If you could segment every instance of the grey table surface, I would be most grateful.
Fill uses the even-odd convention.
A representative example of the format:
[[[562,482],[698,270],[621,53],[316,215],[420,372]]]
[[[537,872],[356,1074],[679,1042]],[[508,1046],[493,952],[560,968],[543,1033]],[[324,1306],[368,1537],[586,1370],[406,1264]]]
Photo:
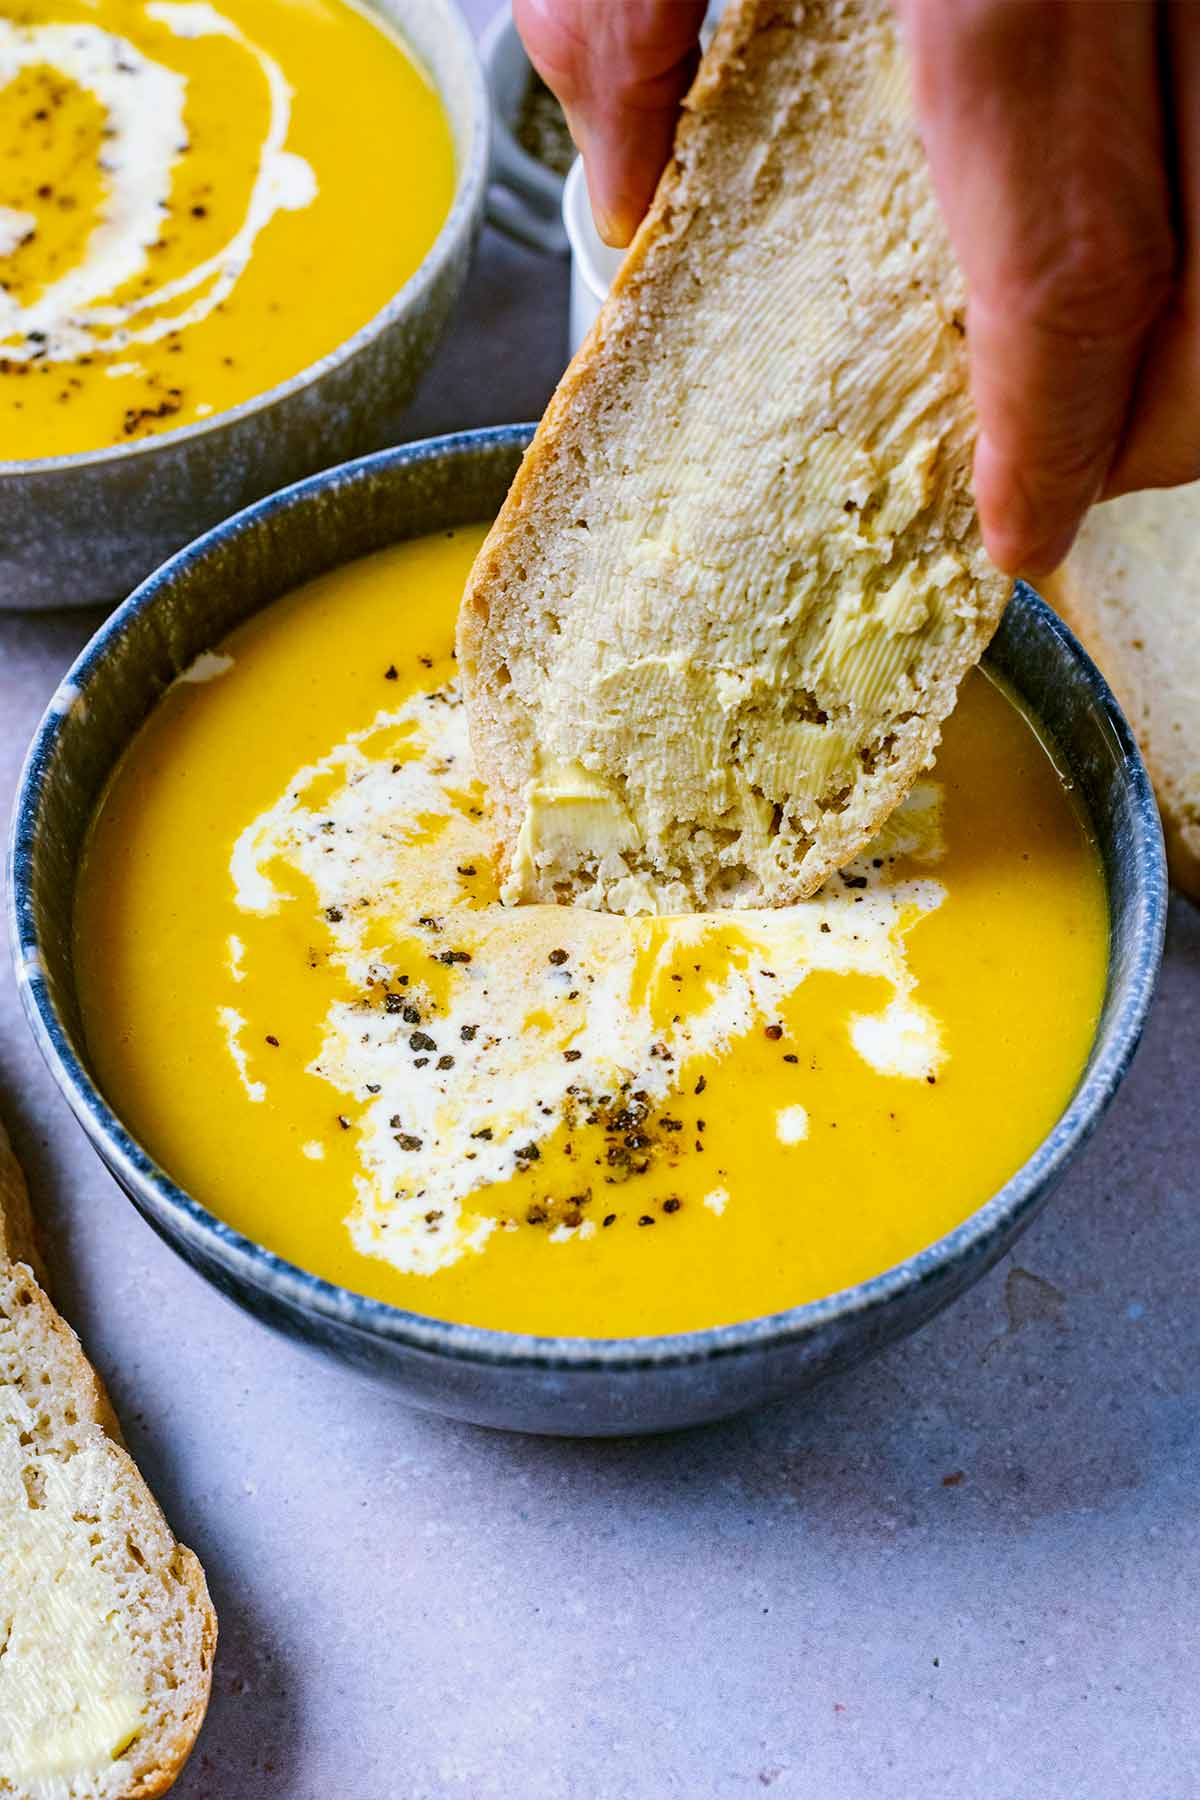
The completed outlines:
[[[1009,1800],[1188,1800],[1200,1794],[1200,1183],[1200,913],[1175,901],[1161,991],[1141,1055],[1106,1124],[1014,1256],[916,1338],[815,1395],[724,1426],[658,1440],[589,1443],[511,1438],[425,1417],[275,1338],[206,1288],[143,1225],[86,1146],[32,1045],[7,970],[0,977],[0,1094],[51,1251],[57,1296],[108,1381],[133,1449],[178,1531],[205,1563],[222,1628],[211,1710],[196,1752],[175,1790],[183,1800],[658,1800],[760,1793],[828,1800]],[[487,234],[457,324],[410,415],[409,435],[539,414],[564,358],[565,269]],[[97,621],[80,614],[0,615],[0,794],[8,805],[25,745],[61,672]]]

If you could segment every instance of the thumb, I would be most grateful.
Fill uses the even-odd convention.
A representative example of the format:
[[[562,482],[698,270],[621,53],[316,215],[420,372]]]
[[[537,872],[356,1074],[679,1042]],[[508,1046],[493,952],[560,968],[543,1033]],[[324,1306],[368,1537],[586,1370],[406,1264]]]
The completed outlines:
[[[694,73],[705,0],[565,0],[514,0],[514,19],[535,68],[560,100],[585,164],[592,207],[600,235],[614,247],[628,244],[646,210],[671,149],[680,103]]]

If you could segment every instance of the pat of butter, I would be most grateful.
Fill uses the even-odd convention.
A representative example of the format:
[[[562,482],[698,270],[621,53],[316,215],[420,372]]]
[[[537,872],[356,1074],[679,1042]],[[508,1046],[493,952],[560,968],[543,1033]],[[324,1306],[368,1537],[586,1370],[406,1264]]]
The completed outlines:
[[[609,782],[593,774],[576,760],[539,760],[537,772],[524,791],[525,810],[509,876],[501,896],[507,905],[532,897],[538,868],[561,866],[569,870],[588,854],[601,858],[615,852],[639,849],[643,837],[628,809]]]
[[[101,1448],[85,1446],[66,1462],[47,1456],[36,1465],[42,1482],[36,1491],[27,1490],[28,1455],[19,1442],[22,1427],[16,1413],[29,1410],[13,1388],[2,1388],[0,1398],[0,1641],[6,1646],[0,1660],[0,1788],[38,1799],[61,1791],[48,1785],[102,1769],[125,1749],[143,1724],[142,1685],[135,1649],[121,1621],[121,1598],[111,1574],[98,1560],[87,1515],[102,1489]],[[30,1413],[25,1429],[37,1428]]]
[[[929,601],[911,566],[907,566],[893,583],[880,593],[879,612],[888,629],[895,634],[903,636],[918,631],[927,621],[930,615]]]

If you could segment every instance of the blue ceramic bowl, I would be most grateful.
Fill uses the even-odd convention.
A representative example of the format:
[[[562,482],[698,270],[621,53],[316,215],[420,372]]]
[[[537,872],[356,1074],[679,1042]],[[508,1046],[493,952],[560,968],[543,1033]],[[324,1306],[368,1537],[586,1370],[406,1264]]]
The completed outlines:
[[[566,1434],[642,1433],[709,1420],[787,1395],[863,1359],[924,1322],[992,1265],[1035,1214],[1106,1108],[1129,1065],[1151,1001],[1161,951],[1166,885],[1160,829],[1148,779],[1130,731],[1104,681],[1067,629],[1031,589],[1020,587],[989,653],[989,661],[1019,692],[1059,745],[1090,815],[1104,862],[1111,915],[1110,971],[1105,1003],[1086,1070],[1064,1115],[1024,1166],[964,1224],[916,1256],[856,1287],[772,1316],[680,1335],[606,1341],[525,1336],[443,1322],[360,1296],[306,1273],[232,1230],[176,1185],[127,1131],[91,1078],[77,1000],[71,949],[73,888],[85,831],[107,776],[174,676],[247,616],[317,573],[404,538],[490,516],[498,508],[530,432],[511,426],[409,445],[325,472],[251,507],[180,553],[142,585],[98,632],[69,673],[36,735],[22,777],[11,844],[10,927],[22,1000],[45,1059],[95,1148],[146,1219],[200,1274],[263,1321],[391,1385],[415,1405],[494,1426]]]

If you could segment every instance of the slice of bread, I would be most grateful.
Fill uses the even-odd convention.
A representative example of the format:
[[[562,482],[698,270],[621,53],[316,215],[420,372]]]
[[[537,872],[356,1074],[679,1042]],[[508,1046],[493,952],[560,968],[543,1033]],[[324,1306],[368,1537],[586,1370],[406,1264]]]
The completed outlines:
[[[1067,560],[1045,584],[1047,596],[1081,638],[1109,680],[1137,736],[1155,786],[1162,816],[1172,877],[1178,886],[1200,902],[1200,485],[1146,492],[1111,501],[1092,509]]]
[[[217,1628],[202,1569],[193,1554],[176,1542],[124,1445],[109,1401],[74,1334],[51,1306],[26,1259],[32,1238],[24,1182],[0,1127],[0,1795],[7,1800],[129,1800],[161,1794],[172,1784],[190,1751],[206,1711]]]
[[[984,555],[970,491],[973,433],[962,325],[963,296],[911,112],[907,65],[887,0],[734,0],[688,94],[672,160],[599,321],[562,380],[473,571],[460,616],[459,653],[477,766],[495,802],[504,898],[568,901],[628,912],[794,902],[857,854],[929,762],[962,677],[983,651],[1012,589]]]
[[[36,1243],[27,1188],[2,1126],[0,1124],[0,1265],[9,1262],[23,1262],[34,1270],[40,1281],[44,1280],[44,1270]]]

